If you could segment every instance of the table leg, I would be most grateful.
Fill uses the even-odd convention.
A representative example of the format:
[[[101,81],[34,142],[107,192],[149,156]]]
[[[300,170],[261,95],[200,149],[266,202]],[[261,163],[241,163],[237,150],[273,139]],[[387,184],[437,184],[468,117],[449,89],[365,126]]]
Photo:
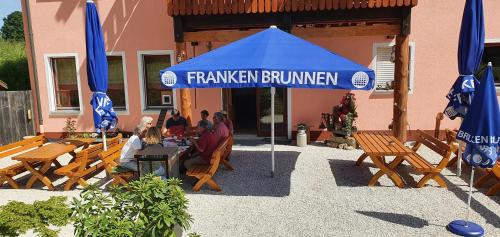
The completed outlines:
[[[358,159],[355,165],[356,166],[362,165],[360,164],[369,156],[365,153],[361,155]]]
[[[403,161],[403,157],[398,157],[394,160],[388,165],[383,162],[384,158],[380,156],[373,156],[375,157],[370,156],[370,157],[376,166],[380,169],[370,180],[368,184],[368,186],[374,186],[377,182],[379,178],[385,174],[390,178],[395,185],[401,188],[405,187],[404,186],[404,182],[400,176],[394,171],[394,168],[398,166]]]
[[[56,160],[53,162],[57,168],[61,168],[63,166]]]
[[[26,188],[31,188],[36,181],[39,180],[48,187],[49,190],[54,190],[54,187],[51,181],[44,174],[50,169],[52,162],[44,162],[43,166],[38,170],[34,169],[29,163],[30,162],[22,161],[23,165],[28,171],[32,173],[32,177],[27,181]]]

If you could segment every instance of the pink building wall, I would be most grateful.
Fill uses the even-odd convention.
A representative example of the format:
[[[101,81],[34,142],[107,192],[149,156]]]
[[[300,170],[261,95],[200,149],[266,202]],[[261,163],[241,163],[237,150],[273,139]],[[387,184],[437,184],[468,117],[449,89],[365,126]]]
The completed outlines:
[[[89,103],[91,94],[87,86],[86,71],[84,30],[85,14],[85,1],[77,0],[30,0],[30,7],[43,120],[42,132],[62,132],[65,119],[69,116],[76,118],[79,131],[93,131],[92,112]],[[415,42],[415,72],[413,93],[409,96],[408,109],[409,125],[411,130],[417,129],[434,130],[435,114],[443,110],[447,102],[445,96],[457,75],[457,45],[464,0],[419,1],[419,5],[412,10],[411,42]],[[138,59],[137,52],[152,50],[175,50],[172,19],[167,14],[166,2],[162,0],[96,0],[104,32],[107,51],[125,52],[128,90],[128,114],[119,115],[119,129],[131,131],[141,116],[150,115],[156,118],[155,113],[143,112],[141,106]],[[49,111],[44,54],[77,53],[83,108],[81,115],[50,115]],[[321,112],[331,112],[333,106],[337,104],[345,91],[311,90],[292,89],[292,126],[302,121],[317,127],[320,122]],[[359,118],[357,124],[360,130],[385,130],[391,121],[393,98],[392,94],[379,94],[371,92],[355,92],[357,97]],[[368,67],[373,59],[373,43],[391,42],[384,37],[323,38],[307,39]],[[198,120],[200,110],[206,109],[212,112],[221,109],[221,89],[197,89],[195,102],[195,91],[191,90],[194,121]],[[484,0],[486,23],[486,39],[500,39],[500,20],[496,12],[500,7],[500,0]],[[457,128],[458,122],[445,119],[441,128]],[[206,50],[203,41],[196,49],[197,55]]]

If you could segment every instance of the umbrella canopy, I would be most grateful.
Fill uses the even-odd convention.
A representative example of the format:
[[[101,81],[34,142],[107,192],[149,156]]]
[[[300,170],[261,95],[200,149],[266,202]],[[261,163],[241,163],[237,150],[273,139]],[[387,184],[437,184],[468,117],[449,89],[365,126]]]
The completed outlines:
[[[274,101],[275,87],[335,89],[362,90],[369,90],[373,88],[375,77],[374,71],[302,39],[273,27],[237,41],[215,50],[161,71],[160,76],[162,85],[168,88],[228,88],[271,87],[271,176],[274,176]]]
[[[373,88],[375,76],[374,71],[302,39],[272,27],[265,30],[202,55],[166,69],[160,71],[162,84],[169,88],[234,88],[257,87],[282,87],[305,88],[362,90],[369,90]]]
[[[478,69],[481,61],[484,49],[485,32],[484,27],[484,17],[482,0],[467,0],[464,9],[458,47],[458,60],[459,72],[460,74],[447,96],[450,101],[447,106],[444,113],[452,119],[459,117],[463,117],[467,114],[467,109],[471,103],[474,95],[474,91],[477,84],[477,80],[474,75]]]
[[[496,92],[491,64],[489,64],[483,77],[481,80],[474,98],[467,114],[457,134],[457,138],[467,143],[463,156],[464,161],[475,167],[489,168],[495,165],[495,163],[500,153],[499,149],[500,137],[500,111]]]
[[[88,85],[93,93],[91,103],[93,110],[94,125],[98,133],[99,132],[112,128],[116,125],[117,119],[116,113],[114,112],[110,98],[106,94],[108,83],[108,66],[102,31],[97,10],[93,1],[88,0],[86,4],[86,41],[87,63],[87,67]]]

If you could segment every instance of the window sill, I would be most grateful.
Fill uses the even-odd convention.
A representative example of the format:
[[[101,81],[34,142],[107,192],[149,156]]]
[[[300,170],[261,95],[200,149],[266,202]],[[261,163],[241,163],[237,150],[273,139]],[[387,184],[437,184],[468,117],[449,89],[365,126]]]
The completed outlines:
[[[82,111],[78,110],[58,110],[56,111],[51,111],[49,112],[49,116],[54,117],[58,117],[75,116],[79,116],[83,114]]]
[[[377,95],[381,95],[394,94],[394,90],[373,90],[373,94]],[[413,94],[413,90],[409,90],[408,93],[409,95]]]
[[[130,115],[129,111],[127,110],[115,110],[115,113],[118,115]]]

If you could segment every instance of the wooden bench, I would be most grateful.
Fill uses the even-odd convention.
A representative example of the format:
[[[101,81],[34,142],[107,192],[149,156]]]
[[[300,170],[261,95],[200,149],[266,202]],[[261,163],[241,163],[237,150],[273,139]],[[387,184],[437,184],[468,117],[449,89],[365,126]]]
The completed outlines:
[[[32,148],[43,146],[43,144],[47,142],[43,135],[39,135],[32,138],[27,139],[6,145],[0,147],[0,159],[16,154],[26,151]],[[13,177],[26,171],[26,169],[20,161],[14,164],[0,169],[0,187],[6,182],[13,188],[19,189],[18,183],[13,179]],[[39,162],[34,164],[34,166],[42,164]]]
[[[220,163],[229,170],[233,171],[234,169],[234,168],[229,162],[229,158],[231,154],[232,150],[233,142],[233,136],[229,134],[227,146],[224,153],[222,154],[221,161]]]
[[[229,141],[229,136],[219,145],[212,155],[212,157],[209,165],[198,165],[191,168],[187,170],[186,175],[194,177],[198,179],[198,182],[193,186],[193,191],[199,191],[204,184],[206,183],[213,189],[219,192],[222,191],[218,184],[212,179],[218,169],[220,161],[222,156],[225,152],[227,145]]]
[[[105,167],[106,172],[113,178],[112,184],[115,185],[123,185],[127,183],[131,179],[135,176],[135,172],[131,171],[127,172],[123,172],[117,173],[113,172],[113,169],[118,166],[122,148],[125,144],[126,143],[122,143],[118,145],[111,148],[106,151],[102,152],[99,156],[99,157],[102,161]]]
[[[104,144],[100,143],[91,147],[84,149],[77,153],[75,159],[67,165],[60,168],[54,171],[55,174],[65,176],[69,178],[65,183],[64,190],[67,191],[71,189],[74,184],[79,183],[82,187],[86,187],[89,185],[84,178],[85,177],[90,174],[103,169],[105,164],[99,160],[99,154],[103,152],[103,145]],[[113,138],[107,139],[107,143],[108,149],[115,147],[120,143],[122,136],[120,133],[119,135]]]
[[[446,183],[442,178],[440,174],[443,168],[445,168],[448,162],[452,152],[451,146],[443,142],[438,139],[419,130],[417,130],[416,134],[416,144],[412,147],[413,153],[409,155],[404,156],[404,160],[405,160],[418,172],[424,174],[424,177],[418,182],[417,186],[418,188],[423,187],[431,179],[435,180],[441,187],[447,187]],[[417,153],[417,151],[422,145],[426,146],[443,157],[437,166],[435,166],[429,162],[424,158]]]
[[[477,180],[474,185],[477,188],[481,187],[485,183],[492,178],[496,178],[497,183],[492,186],[487,192],[486,195],[491,196],[493,196],[500,191],[500,162],[497,162],[495,166],[493,168],[489,169],[485,169],[486,173]]]

